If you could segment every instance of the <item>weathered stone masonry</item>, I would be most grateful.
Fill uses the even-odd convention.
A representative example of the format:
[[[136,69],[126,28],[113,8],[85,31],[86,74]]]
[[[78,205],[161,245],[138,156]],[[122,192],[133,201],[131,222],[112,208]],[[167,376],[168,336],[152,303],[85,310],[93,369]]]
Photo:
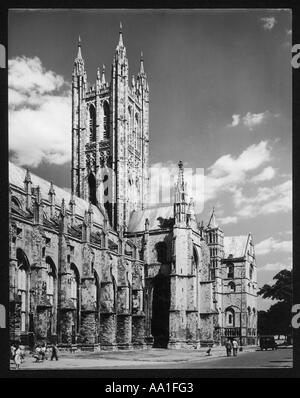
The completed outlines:
[[[151,347],[190,348],[224,343],[227,338],[237,338],[241,344],[254,344],[256,339],[257,315],[256,304],[257,280],[254,247],[251,235],[227,237],[217,222],[214,210],[206,228],[196,220],[193,200],[188,202],[182,161],[179,164],[173,206],[148,208],[149,130],[149,85],[141,56],[139,73],[129,79],[129,67],[121,28],[119,40],[113,59],[110,82],[106,82],[105,67],[96,71],[96,85],[88,86],[80,40],[72,76],[72,147],[71,194],[49,182],[13,164],[9,165],[10,183],[9,200],[10,232],[10,339],[31,345],[35,343],[56,341],[62,346],[76,345],[85,349],[126,349]]]

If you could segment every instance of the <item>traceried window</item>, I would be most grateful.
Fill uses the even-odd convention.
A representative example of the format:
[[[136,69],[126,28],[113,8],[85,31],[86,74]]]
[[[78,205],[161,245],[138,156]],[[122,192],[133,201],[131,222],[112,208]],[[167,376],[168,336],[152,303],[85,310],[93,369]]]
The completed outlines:
[[[249,277],[251,281],[253,277],[253,273],[254,267],[252,263],[250,264],[249,273]]]
[[[234,282],[230,282],[228,285],[229,292],[235,292],[236,290],[236,286]]]
[[[56,276],[55,267],[52,261],[48,256],[46,260],[47,268],[47,279],[46,283],[47,289],[47,298],[49,302],[53,305],[54,303],[55,288],[55,284]]]
[[[227,278],[234,278],[234,265],[235,264],[231,263],[229,264],[228,265],[228,269]]]
[[[104,114],[103,127],[104,131],[103,132],[103,138],[105,139],[109,139],[110,135],[110,110],[109,105],[105,100],[103,107]]]
[[[229,327],[234,327],[235,325],[235,313],[233,309],[231,308],[227,308],[225,314],[226,322],[226,326]]]
[[[21,326],[21,332],[25,332],[27,327],[28,321],[28,303],[29,281],[29,264],[24,252],[20,249],[18,249],[17,252],[18,267],[17,272],[17,293],[21,301],[21,323],[20,328]]]
[[[96,140],[96,114],[95,107],[92,105],[90,105],[89,110],[89,126],[90,138],[90,142],[95,142]]]

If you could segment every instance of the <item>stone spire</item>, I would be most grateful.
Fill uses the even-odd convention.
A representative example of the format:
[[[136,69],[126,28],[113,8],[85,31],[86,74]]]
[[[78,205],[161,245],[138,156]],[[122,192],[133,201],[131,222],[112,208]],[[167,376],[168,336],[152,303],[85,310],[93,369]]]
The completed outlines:
[[[117,48],[124,47],[123,39],[123,35],[122,28],[123,30],[122,23],[122,22],[120,22],[119,37],[119,42]]]
[[[50,184],[50,186],[48,194],[50,196],[55,195],[55,191],[53,183],[53,181],[51,181]]]
[[[24,189],[26,193],[26,208],[30,209],[31,207],[31,190],[32,184],[31,177],[29,169],[27,169],[26,172],[24,182]]]
[[[140,59],[140,69],[139,73],[140,75],[144,75],[145,73],[144,68],[143,53],[144,52],[141,52]]]
[[[187,220],[187,216],[186,209],[187,211],[186,194],[186,187],[184,181],[184,175],[183,162],[179,160],[178,167],[178,175],[177,182],[175,185],[175,194],[174,209],[174,213],[175,223],[185,223]]]
[[[184,200],[185,202],[185,188],[184,177],[184,173],[183,162],[180,160],[178,164],[178,176],[176,186],[176,193],[178,194],[178,198],[176,198],[176,201],[180,201]]]
[[[78,47],[77,56],[75,59],[74,63],[73,76],[79,75],[83,75],[84,73],[84,61],[82,57],[81,48],[81,39],[79,35],[78,43]]]
[[[215,210],[214,207],[208,224],[208,228],[212,229],[217,228],[218,228],[218,224],[216,220],[215,214]]]
[[[81,48],[81,38],[79,34],[78,43],[78,48],[77,59],[82,59]]]
[[[29,169],[27,167],[24,181],[24,184],[32,183],[31,176]]]
[[[65,201],[63,197],[62,201],[60,211],[61,216],[64,217],[66,216],[66,212]]]
[[[102,68],[101,81],[102,85],[105,85],[106,84],[105,71],[105,66],[103,63]]]
[[[48,196],[50,204],[50,212],[51,218],[54,214],[55,204],[55,191],[52,180],[50,183],[49,193],[48,191]]]

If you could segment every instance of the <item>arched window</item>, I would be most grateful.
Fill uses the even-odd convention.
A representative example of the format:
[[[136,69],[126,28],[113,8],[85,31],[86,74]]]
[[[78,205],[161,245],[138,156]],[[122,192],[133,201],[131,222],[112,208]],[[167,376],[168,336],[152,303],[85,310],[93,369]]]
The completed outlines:
[[[80,331],[79,330],[79,309],[80,305],[79,304],[80,284],[80,280],[79,273],[77,267],[73,264],[71,264],[70,269],[71,273],[70,284],[70,297],[73,302],[74,306],[76,310],[76,318],[73,320],[77,322],[74,324],[76,332]]]
[[[197,250],[194,245],[193,250],[192,266],[192,272],[196,269],[198,268],[198,257]]]
[[[89,110],[89,124],[90,138],[90,142],[95,142],[96,140],[96,114],[95,107],[92,105],[90,105]]]
[[[234,282],[231,282],[228,284],[229,292],[235,292],[236,290],[236,286]]]
[[[231,263],[229,264],[228,265],[228,271],[227,278],[234,278],[234,265],[235,264]]]
[[[92,204],[96,205],[97,204],[96,189],[96,180],[94,175],[92,174],[94,173],[90,173],[90,174],[88,178],[89,194],[89,200]]]
[[[29,290],[29,263],[25,254],[21,249],[17,249],[17,259],[18,263],[17,274],[17,293],[20,299],[21,303],[20,308],[21,306],[21,323],[20,327],[22,332],[26,332],[28,325],[28,318],[29,296],[28,298]]]
[[[249,273],[249,277],[251,281],[253,277],[253,273],[254,267],[252,263],[250,264]]]
[[[234,327],[235,325],[235,313],[233,309],[231,308],[227,308],[225,312],[226,324],[227,327]]]
[[[19,208],[21,208],[21,205],[19,200],[14,196],[12,196],[11,199],[11,203],[15,206]]]
[[[52,305],[54,304],[54,299],[56,287],[56,271],[54,263],[50,257],[47,257],[46,259],[47,271],[47,279],[46,283],[47,289],[47,298]]]
[[[105,100],[103,108],[104,112],[104,116],[103,125],[104,126],[103,137],[105,139],[109,139],[110,135],[110,110],[109,105]]]

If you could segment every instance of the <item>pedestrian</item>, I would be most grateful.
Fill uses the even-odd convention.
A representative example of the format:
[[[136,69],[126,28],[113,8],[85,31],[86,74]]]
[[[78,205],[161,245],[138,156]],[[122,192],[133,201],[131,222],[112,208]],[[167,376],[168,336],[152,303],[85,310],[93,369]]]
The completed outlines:
[[[225,344],[227,355],[228,357],[231,356],[232,346],[232,344],[230,340],[228,339],[226,343]]]
[[[56,345],[56,344],[53,343],[52,345],[52,349],[51,362],[55,357],[56,361],[58,360],[58,356],[57,355],[58,349]]]
[[[11,359],[14,360],[15,356],[16,348],[14,344],[12,345],[11,346]]]
[[[18,370],[20,368],[21,360],[21,350],[19,346],[17,346],[14,358],[14,361],[16,366],[16,370]]]
[[[237,356],[238,348],[238,344],[236,340],[234,339],[232,343],[233,351],[233,356]]]
[[[44,344],[40,349],[40,353],[41,361],[44,361],[46,354],[46,347]]]

